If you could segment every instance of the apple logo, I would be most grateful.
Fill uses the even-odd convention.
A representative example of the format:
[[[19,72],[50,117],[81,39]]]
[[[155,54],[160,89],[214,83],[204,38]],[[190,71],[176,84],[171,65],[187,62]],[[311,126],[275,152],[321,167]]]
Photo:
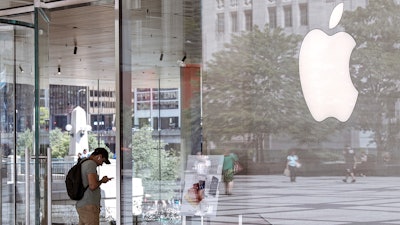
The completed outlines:
[[[301,86],[306,103],[314,119],[319,122],[329,117],[333,117],[344,123],[348,120],[354,108],[358,96],[358,92],[351,81],[349,69],[349,64],[351,53],[356,44],[355,40],[347,33],[343,32],[339,32],[331,36],[318,29],[314,29],[307,34],[304,39],[301,46],[299,56],[299,71]],[[337,26],[343,14],[343,3],[339,3],[333,10],[330,18],[329,27],[331,29]]]

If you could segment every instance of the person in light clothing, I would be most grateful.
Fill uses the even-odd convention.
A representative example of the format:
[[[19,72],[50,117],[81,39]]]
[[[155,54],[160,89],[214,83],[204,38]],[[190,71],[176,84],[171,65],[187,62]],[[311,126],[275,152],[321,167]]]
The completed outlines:
[[[287,156],[287,166],[290,172],[290,181],[292,182],[296,182],[297,170],[298,167],[300,167],[300,163],[298,161],[299,159],[297,155],[296,154],[295,150],[292,150],[290,155]]]

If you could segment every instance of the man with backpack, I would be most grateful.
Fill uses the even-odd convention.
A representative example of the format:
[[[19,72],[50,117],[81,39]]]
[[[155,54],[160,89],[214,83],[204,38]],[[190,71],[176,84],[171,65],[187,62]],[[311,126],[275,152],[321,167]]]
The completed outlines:
[[[101,195],[100,184],[106,183],[112,179],[106,176],[99,180],[99,177],[97,173],[97,167],[102,165],[103,163],[110,164],[108,157],[108,151],[104,148],[96,148],[87,160],[83,161],[81,165],[81,170],[83,186],[87,187],[84,193],[83,198],[77,201],[76,205],[76,209],[79,215],[79,225],[99,225],[100,209],[100,203]]]

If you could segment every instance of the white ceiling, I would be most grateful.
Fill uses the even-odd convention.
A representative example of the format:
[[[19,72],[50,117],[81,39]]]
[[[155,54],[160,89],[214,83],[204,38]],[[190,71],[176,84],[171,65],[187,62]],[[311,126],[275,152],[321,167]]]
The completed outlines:
[[[97,80],[115,80],[115,39],[114,10],[112,6],[106,6],[93,5],[74,8],[69,8],[50,11],[49,38],[50,45],[49,52],[49,61],[48,66],[49,76],[78,79]],[[62,75],[58,75],[58,65],[60,65]],[[77,48],[76,54],[74,54],[75,45]]]
[[[116,74],[115,49],[115,13],[113,1],[105,0],[93,3],[88,3],[89,0],[82,0],[87,3],[71,6],[67,6],[50,9],[48,13],[50,19],[49,28],[49,59],[46,66],[50,83],[86,86],[97,86],[98,80],[104,85],[115,87]],[[125,56],[132,57],[125,68],[132,77],[133,86],[140,87],[158,86],[158,79],[162,80],[162,86],[169,87],[179,85],[179,74],[180,68],[177,62],[184,55],[183,50],[182,25],[176,24],[166,31],[162,26],[169,20],[179,21],[179,17],[183,17],[181,7],[175,7],[167,15],[163,15],[160,8],[161,0],[145,0],[140,9],[131,9],[131,15],[133,19],[130,23],[129,39],[133,40],[126,48]],[[0,9],[32,4],[33,0],[1,0]],[[31,15],[23,15],[13,19],[33,21]],[[57,74],[59,64],[61,69],[61,74]],[[163,52],[163,61],[159,59]],[[74,55],[75,45],[78,49]],[[77,2],[77,0],[72,0],[68,2]]]

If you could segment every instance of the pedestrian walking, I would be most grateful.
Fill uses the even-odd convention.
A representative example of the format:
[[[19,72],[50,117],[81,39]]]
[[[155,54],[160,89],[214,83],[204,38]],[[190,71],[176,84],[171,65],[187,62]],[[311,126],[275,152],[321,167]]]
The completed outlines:
[[[238,162],[238,156],[235,154],[230,152],[229,150],[225,150],[224,154],[223,169],[223,177],[225,185],[225,194],[230,195],[232,194],[233,185],[234,175],[234,165],[237,160]]]
[[[343,180],[343,182],[347,182],[347,180],[350,176],[352,179],[352,183],[356,182],[355,175],[354,177],[354,172],[356,168],[356,158],[354,150],[349,146],[347,145],[343,151],[343,153],[345,161],[345,177]]]
[[[292,182],[296,182],[297,172],[297,168],[299,168],[301,164],[299,163],[299,159],[297,155],[295,150],[292,150],[290,154],[287,157],[287,168],[289,169],[290,173],[290,181]]]

